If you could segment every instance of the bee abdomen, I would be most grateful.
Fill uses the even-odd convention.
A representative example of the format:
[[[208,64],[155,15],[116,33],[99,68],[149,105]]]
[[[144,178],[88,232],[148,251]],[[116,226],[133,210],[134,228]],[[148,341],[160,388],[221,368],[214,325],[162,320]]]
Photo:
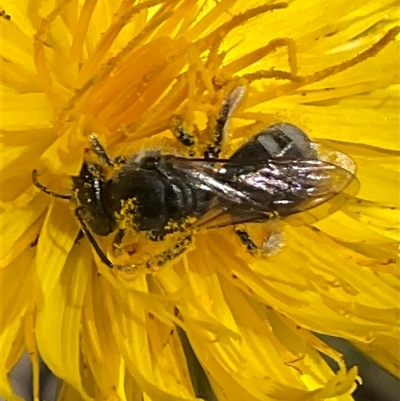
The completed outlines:
[[[317,159],[316,151],[312,148],[310,140],[304,132],[294,125],[287,123],[278,123],[271,126],[262,131],[254,137],[231,156],[230,161],[246,163],[246,161],[251,162],[279,158],[308,159]]]
[[[173,220],[178,220],[201,213],[202,204],[208,200],[209,194],[192,185],[189,178],[186,176],[176,173],[173,180],[169,180],[169,188],[167,192],[167,197],[166,202],[168,213],[168,217]]]

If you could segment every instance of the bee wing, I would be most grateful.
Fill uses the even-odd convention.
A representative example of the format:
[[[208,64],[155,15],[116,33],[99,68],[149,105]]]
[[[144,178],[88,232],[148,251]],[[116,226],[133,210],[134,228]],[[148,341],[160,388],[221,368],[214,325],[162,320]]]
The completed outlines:
[[[273,160],[267,166],[260,170],[256,180],[272,195],[274,208],[281,216],[285,216],[309,210],[325,203],[345,190],[353,181],[357,181],[351,172],[339,166],[319,160]],[[245,175],[244,179],[246,183],[253,178]]]
[[[229,208],[224,201],[216,197],[208,204],[208,210],[201,216],[196,221],[193,225],[193,228],[198,229],[204,229],[219,228],[239,224],[265,221],[266,219],[265,213],[254,212],[241,215],[240,213],[234,213],[232,209]]]
[[[339,208],[345,199],[345,196],[339,196],[352,183],[357,182],[352,172],[340,166],[320,160],[276,159],[271,159],[263,161],[240,163],[225,160],[216,162],[210,160],[175,158],[173,162],[173,166],[190,177],[193,184],[200,189],[213,193],[215,197],[210,204],[206,213],[197,222],[197,226],[216,227],[247,222],[268,220],[274,217],[287,217],[302,212],[301,220],[302,224],[312,223],[326,216]],[[350,192],[354,192],[358,186],[354,184]]]
[[[356,166],[353,160],[345,154],[336,150],[329,146],[326,146],[320,143],[312,143],[311,145],[318,156],[318,160],[328,164],[335,165],[342,174],[334,173],[339,182],[338,189],[340,189],[340,176],[343,176],[343,187],[336,195],[315,207],[297,214],[295,214],[286,219],[286,221],[294,225],[312,224],[324,218],[338,210],[350,197],[354,197],[359,190],[360,185],[358,180],[355,176]]]
[[[230,164],[229,160],[219,160],[217,165],[214,161],[206,159],[197,159],[177,158],[173,157],[170,161],[173,167],[190,178],[191,184],[199,189],[210,192],[217,197],[221,206],[225,208],[233,208],[236,206],[243,206],[247,209],[263,213],[270,213],[270,208],[266,207],[265,202],[261,203],[258,199],[244,189],[239,188],[235,185],[235,176],[227,176],[225,165],[235,168],[241,167],[235,163]]]

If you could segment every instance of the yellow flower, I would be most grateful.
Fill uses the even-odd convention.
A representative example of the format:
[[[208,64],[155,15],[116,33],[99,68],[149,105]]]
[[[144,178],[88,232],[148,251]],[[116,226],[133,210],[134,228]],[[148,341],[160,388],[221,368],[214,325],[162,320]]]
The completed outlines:
[[[394,374],[398,374],[398,274],[395,260],[399,237],[398,45],[395,40],[399,30],[397,5],[390,1],[296,0],[278,3],[261,1],[129,0],[63,0],[42,2],[3,0],[2,24],[2,227],[1,394],[14,401],[7,374],[27,349],[34,365],[34,392],[38,400],[38,355],[63,382],[60,399],[131,400],[138,399],[155,400],[193,400],[196,396],[176,325],[184,330],[219,400],[350,400],[357,378],[357,368],[347,369],[341,356],[316,337],[313,332],[346,338]],[[246,252],[230,228],[195,234],[192,247],[179,258],[150,274],[125,272],[108,268],[98,259],[86,238],[76,241],[80,227],[70,202],[52,198],[32,186],[31,171],[38,168],[44,183],[56,193],[68,189],[68,177],[79,173],[89,135],[96,133],[111,156],[132,154],[144,147],[186,152],[168,130],[182,120],[187,130],[195,132],[199,149],[207,140],[207,124],[212,125],[225,96],[238,85],[247,86],[246,96],[235,111],[230,126],[231,139],[225,157],[239,143],[273,122],[285,120],[304,129],[310,137],[351,157],[355,161],[361,190],[337,212],[312,226],[284,225],[281,250],[268,258],[254,258]],[[319,353],[336,360],[339,370],[335,376]],[[144,245],[143,254],[154,251]]]

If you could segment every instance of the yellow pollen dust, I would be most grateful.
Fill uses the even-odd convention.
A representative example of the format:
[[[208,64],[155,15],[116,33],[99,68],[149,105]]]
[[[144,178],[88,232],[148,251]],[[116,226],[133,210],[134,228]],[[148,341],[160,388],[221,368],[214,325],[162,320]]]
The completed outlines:
[[[127,229],[132,229],[134,226],[134,218],[136,213],[138,209],[137,202],[137,198],[130,198],[121,201],[121,208],[119,212],[115,214],[116,219],[118,223],[119,228],[124,230]]]

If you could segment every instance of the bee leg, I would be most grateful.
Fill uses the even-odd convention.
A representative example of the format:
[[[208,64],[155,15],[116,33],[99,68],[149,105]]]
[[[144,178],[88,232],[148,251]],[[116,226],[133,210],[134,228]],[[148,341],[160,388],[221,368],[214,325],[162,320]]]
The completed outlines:
[[[184,146],[188,148],[189,148],[189,155],[194,157],[195,153],[194,147],[195,145],[195,136],[191,133],[186,130],[183,126],[183,122],[182,118],[178,116],[174,116],[172,119],[172,125],[171,130],[172,132],[175,136],[178,141]]]
[[[49,189],[38,181],[38,173],[36,169],[35,168],[32,172],[32,183],[38,188],[47,194],[53,197],[63,199],[68,199],[68,200],[72,198],[72,195],[60,194],[57,193]]]
[[[114,238],[113,243],[113,255],[115,256],[119,256],[121,253],[121,245],[126,232],[125,231],[125,230],[120,228]]]
[[[79,208],[75,209],[75,214],[80,223],[81,227],[82,230],[95,250],[97,254],[103,263],[107,265],[110,269],[114,267],[113,263],[109,260],[99,245],[88,227],[85,221],[82,213],[85,209],[82,207],[77,207]]]
[[[238,86],[230,92],[230,93],[224,100],[215,124],[216,125],[212,128],[211,137],[211,142],[206,149],[204,153],[204,158],[210,160],[218,159],[221,151],[223,142],[226,136],[226,132],[227,124],[232,113],[236,109],[243,97],[246,89],[245,86]]]
[[[254,242],[251,238],[249,234],[245,230],[234,227],[234,230],[237,235],[243,244],[249,252],[253,254],[255,251],[259,249],[259,248]]]
[[[115,161],[108,156],[104,148],[101,144],[98,138],[95,134],[91,134],[93,135],[90,135],[89,140],[90,150],[94,152],[103,164],[108,165],[106,166],[112,167],[115,165]]]
[[[184,129],[182,125],[177,125],[175,133],[177,138],[181,143],[182,144],[187,147],[193,147],[195,144],[195,140],[193,134],[190,133]]]
[[[149,269],[158,268],[165,264],[166,262],[171,260],[177,257],[183,253],[188,247],[191,244],[192,238],[191,234],[188,234],[176,242],[174,246],[158,255],[156,255],[145,262],[145,267]]]
[[[270,233],[261,246],[258,246],[251,238],[247,231],[234,227],[234,230],[243,244],[245,245],[247,250],[253,255],[255,255],[256,251],[260,251],[266,255],[271,256],[277,253],[281,248],[283,244],[282,237],[282,231],[278,230],[274,230]]]
[[[223,106],[221,110],[220,114],[216,121],[216,125],[214,129],[214,132],[211,145],[209,144],[204,153],[204,159],[211,160],[218,159],[220,153],[222,149],[222,144],[224,136],[225,126],[228,119],[228,111],[226,106]]]
[[[155,255],[147,260],[138,264],[126,265],[115,265],[115,268],[127,272],[131,272],[139,268],[145,268],[152,272],[156,272],[167,262],[177,257],[187,250],[192,240],[191,233],[176,241],[174,246],[159,254]]]
[[[162,240],[165,238],[166,232],[161,230],[151,230],[148,234],[148,238],[152,241],[157,242]]]

